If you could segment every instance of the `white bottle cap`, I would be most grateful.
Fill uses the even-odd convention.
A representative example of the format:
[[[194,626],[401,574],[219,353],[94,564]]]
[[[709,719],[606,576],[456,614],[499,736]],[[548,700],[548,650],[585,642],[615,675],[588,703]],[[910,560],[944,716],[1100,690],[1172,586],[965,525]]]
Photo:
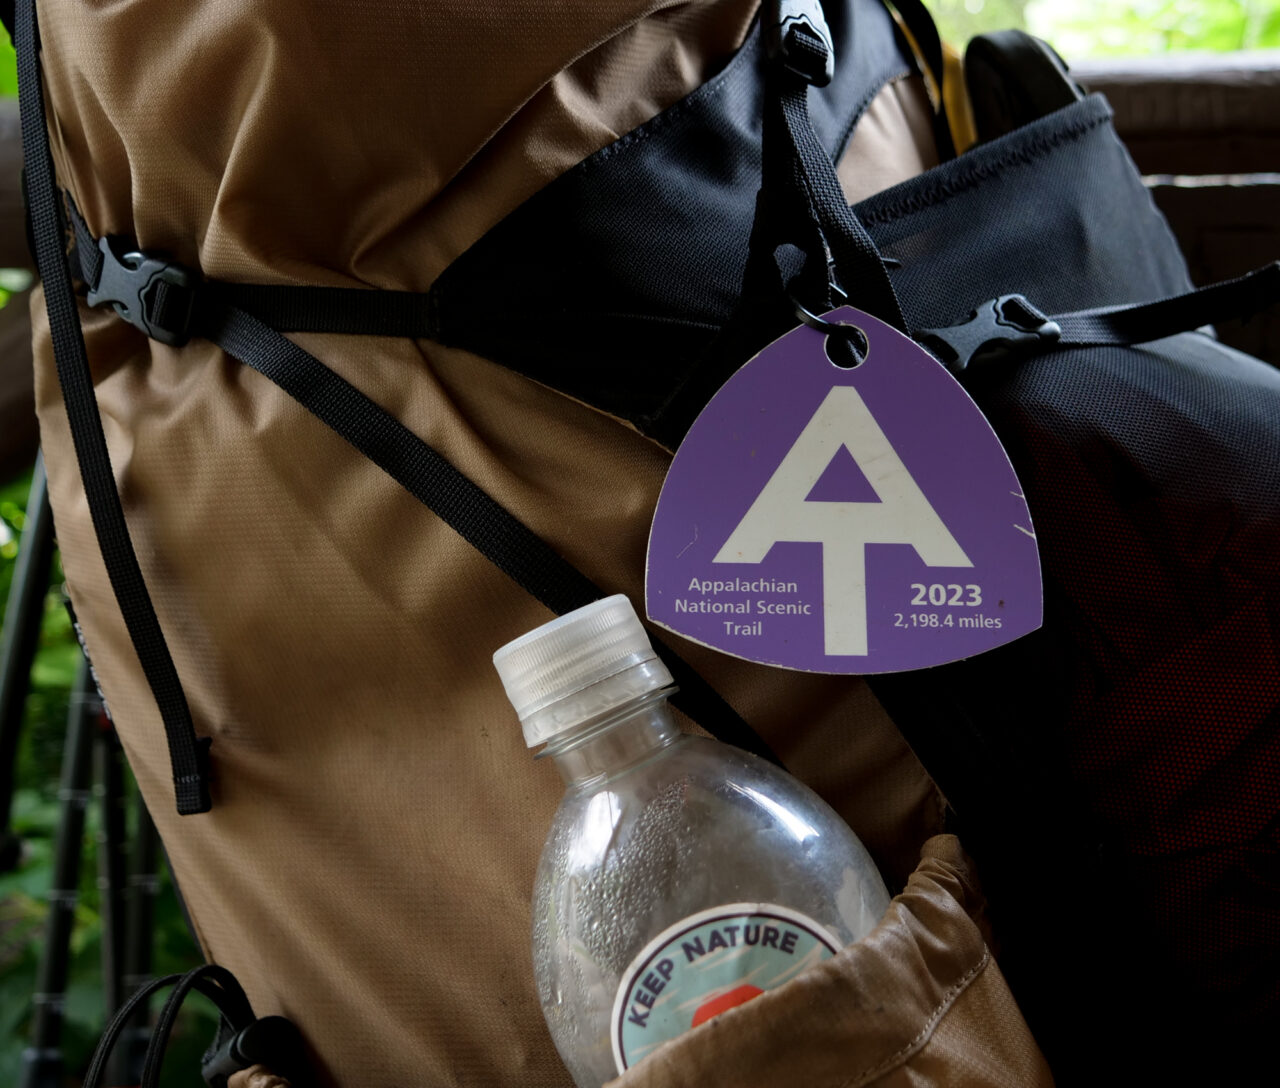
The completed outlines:
[[[501,647],[492,657],[508,697],[521,720],[527,744],[532,747],[642,695],[674,684],[670,673],[657,656],[627,596],[617,594],[561,616]]]

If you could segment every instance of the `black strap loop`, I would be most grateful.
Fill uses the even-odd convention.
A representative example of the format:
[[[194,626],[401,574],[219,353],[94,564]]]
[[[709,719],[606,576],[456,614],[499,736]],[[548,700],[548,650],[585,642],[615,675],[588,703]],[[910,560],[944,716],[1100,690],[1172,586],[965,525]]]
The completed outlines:
[[[193,294],[186,333],[209,338],[237,359],[266,376],[395,479],[551,611],[561,615],[607,595],[602,590],[399,421],[315,358],[250,312],[232,304],[231,300],[249,300],[291,324],[322,331],[391,335],[379,322],[386,311],[375,301],[382,292],[343,289],[222,284],[190,274],[184,278]],[[654,644],[680,688],[671,701],[715,737],[778,763],[775,753],[711,686],[659,639]],[[95,287],[111,261],[121,261],[119,241],[105,247],[94,238],[73,204],[68,206],[77,238],[77,269],[89,287]],[[395,292],[388,305],[409,323],[431,313],[423,296]],[[337,299],[346,306],[337,325],[324,317],[325,305]],[[167,263],[155,255],[138,253],[138,261],[165,267]]]
[[[1231,319],[1247,318],[1280,299],[1280,260],[1240,277],[1160,300],[1046,316],[1021,295],[1007,295],[985,302],[964,321],[948,328],[921,330],[915,338],[957,375],[1054,348],[1132,345],[1145,343]]]
[[[110,583],[163,720],[168,741],[178,812],[187,815],[210,809],[208,739],[197,739],[190,711],[137,560],[119,498],[99,414],[64,247],[66,230],[54,177],[40,73],[35,0],[23,0],[17,12],[16,46],[20,92],[20,114],[29,215],[37,265],[43,283],[57,370],[88,505]]]
[[[834,44],[820,0],[769,0],[765,17],[765,42],[768,55],[773,62],[781,65],[808,83],[820,87],[828,85],[834,77]],[[795,35],[802,27],[807,36],[820,39],[822,50],[805,49],[803,42],[796,39]]]
[[[743,315],[770,308],[782,288],[776,258],[780,246],[797,245],[807,257],[797,284],[805,306],[812,311],[825,311],[832,304],[831,277],[856,306],[905,331],[905,319],[884,263],[872,239],[846,201],[833,163],[814,131],[808,108],[809,77],[801,73],[817,71],[830,60],[830,45],[804,21],[794,22],[789,29],[786,55],[769,66],[762,142],[764,170],[743,285]]]
[[[158,1088],[161,1067],[170,1036],[183,1003],[191,990],[197,990],[215,1005],[228,1032],[239,1033],[255,1022],[249,1001],[235,976],[228,969],[212,964],[204,964],[183,974],[172,974],[153,980],[135,992],[115,1015],[101,1037],[83,1082],[86,1088],[97,1088],[112,1053],[121,1035],[136,1013],[155,993],[169,986],[174,987],[160,1014],[147,1051],[141,1079],[141,1088]]]

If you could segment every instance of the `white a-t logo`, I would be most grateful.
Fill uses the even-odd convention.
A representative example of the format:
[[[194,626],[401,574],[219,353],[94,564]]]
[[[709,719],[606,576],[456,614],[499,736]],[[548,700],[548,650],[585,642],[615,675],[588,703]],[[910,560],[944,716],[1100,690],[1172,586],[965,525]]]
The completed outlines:
[[[910,544],[928,566],[968,567],[973,565],[920,489],[854,387],[833,387],[743,518],[713,560],[718,563],[760,563],[776,542],[814,542],[822,545],[823,563],[825,652],[829,655],[865,656],[868,652],[866,609],[865,546],[874,543]],[[879,498],[879,502],[805,501],[841,447],[847,448]]]

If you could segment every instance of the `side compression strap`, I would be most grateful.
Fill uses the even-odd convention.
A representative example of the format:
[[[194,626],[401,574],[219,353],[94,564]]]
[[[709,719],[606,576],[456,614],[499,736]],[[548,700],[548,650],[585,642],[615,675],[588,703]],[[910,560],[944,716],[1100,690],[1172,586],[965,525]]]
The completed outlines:
[[[606,594],[402,424],[313,357],[250,314],[228,303],[216,288],[204,293],[185,271],[151,257],[119,260],[108,242],[97,243],[73,209],[79,263],[93,293],[109,273],[119,285],[136,289],[125,317],[149,334],[176,343],[192,333],[206,336],[271,379],[380,466],[551,610],[562,614]],[[196,738],[190,711],[134,552],[115,484],[97,405],[64,246],[66,231],[50,153],[42,90],[34,0],[22,0],[17,29],[23,139],[32,231],[45,290],[57,367],[91,516],[121,613],[164,721],[180,815],[204,812],[210,808],[208,738]],[[401,335],[418,335],[426,308],[421,296],[398,293],[282,289],[250,285],[227,292],[273,309],[284,325],[338,332],[391,332],[377,323],[391,318]],[[718,693],[667,646],[655,643],[680,689],[674,704],[720,739],[777,762],[776,755]],[[360,297],[355,318],[338,308],[338,318],[328,316],[337,298]],[[147,320],[181,314],[182,328],[172,332]],[[375,328],[358,330],[349,326],[373,320]]]
[[[15,41],[20,91],[20,117],[30,222],[37,265],[43,284],[58,375],[90,511],[108,576],[143,670],[160,710],[167,736],[178,811],[185,815],[207,811],[211,804],[208,787],[208,740],[196,738],[190,711],[133,549],[116,487],[94,391],[75,298],[63,251],[64,228],[50,150],[40,75],[35,0],[22,0],[18,9]]]
[[[1280,262],[1274,262],[1243,276],[1194,289],[1183,294],[1149,302],[1091,309],[1046,316],[1022,295],[1005,295],[981,304],[964,322],[945,328],[920,330],[914,336],[956,375],[974,372],[1048,349],[1130,345],[1146,343],[1229,319],[1246,319],[1280,299]]]
[[[394,417],[307,352],[247,312],[224,302],[215,292],[196,306],[194,327],[198,334],[212,340],[230,355],[272,380],[304,407],[391,476],[535,598],[559,615],[604,597],[606,593]],[[730,705],[694,670],[659,639],[653,643],[681,690],[672,698],[675,705],[719,739],[777,762],[777,757]]]

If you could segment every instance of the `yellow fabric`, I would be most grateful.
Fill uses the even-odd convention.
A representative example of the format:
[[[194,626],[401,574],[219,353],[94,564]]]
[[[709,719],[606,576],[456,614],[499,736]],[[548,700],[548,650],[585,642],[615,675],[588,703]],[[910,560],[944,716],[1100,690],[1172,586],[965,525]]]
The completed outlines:
[[[957,154],[962,154],[977,142],[976,126],[964,76],[963,54],[949,42],[942,41],[942,73],[931,71],[914,36],[898,12],[894,10],[893,15],[898,27],[915,56],[927,98],[934,111],[945,109],[948,128]]]
[[[976,125],[964,75],[963,54],[951,44],[943,42],[944,55],[943,100],[946,108],[951,134],[957,153],[962,154],[977,142]]]

